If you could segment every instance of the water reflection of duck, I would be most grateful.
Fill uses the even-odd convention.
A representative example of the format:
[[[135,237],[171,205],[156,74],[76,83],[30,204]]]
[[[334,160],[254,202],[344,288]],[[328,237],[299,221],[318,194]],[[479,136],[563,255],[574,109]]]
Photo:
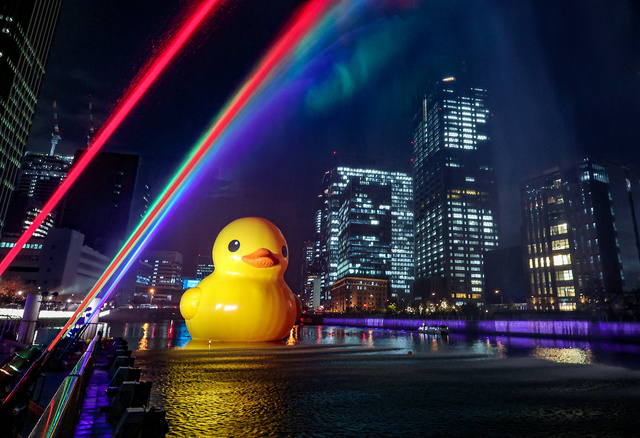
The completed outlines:
[[[197,287],[187,290],[181,299],[180,310],[193,339],[231,341],[267,341],[280,340],[287,335],[301,312],[301,303],[285,283],[283,276],[288,264],[288,248],[283,235],[275,225],[266,219],[251,217],[236,220],[225,227],[216,238],[213,249],[214,272],[200,282]]]

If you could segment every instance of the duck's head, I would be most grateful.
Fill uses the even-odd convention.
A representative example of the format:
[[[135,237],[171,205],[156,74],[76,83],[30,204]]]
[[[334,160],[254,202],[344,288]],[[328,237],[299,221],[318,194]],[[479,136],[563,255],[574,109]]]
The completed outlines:
[[[288,264],[288,249],[286,241],[280,230],[271,222],[265,219],[256,217],[249,217],[235,220],[222,229],[215,241],[212,255],[216,272],[250,277],[267,278],[279,277],[283,275]]]

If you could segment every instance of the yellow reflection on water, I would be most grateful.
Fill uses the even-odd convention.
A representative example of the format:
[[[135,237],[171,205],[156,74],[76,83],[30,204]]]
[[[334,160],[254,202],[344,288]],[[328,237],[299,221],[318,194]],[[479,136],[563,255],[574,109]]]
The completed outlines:
[[[295,424],[296,406],[291,402],[290,363],[276,359],[271,352],[272,348],[265,343],[247,344],[243,350],[213,342],[208,350],[172,350],[163,355],[164,365],[156,370],[159,374],[149,376],[154,383],[162,382],[162,401],[155,405],[167,408],[167,418],[171,425],[170,436],[209,437],[241,437],[264,436],[266,430],[273,430],[272,436],[289,436],[293,435],[283,425]]]
[[[534,357],[560,363],[581,364],[588,364],[593,363],[593,353],[589,350],[584,350],[577,348],[546,348],[536,347],[533,351],[533,355]]]
[[[286,340],[286,345],[297,345],[298,343],[298,327],[296,324],[290,331],[289,335]]]
[[[138,349],[139,350],[147,350],[148,346],[148,329],[149,325],[150,324],[146,323],[142,325],[143,332],[142,337],[139,342]]]
[[[501,359],[503,359],[507,358],[507,352],[506,347],[499,339],[496,343],[496,356]]]

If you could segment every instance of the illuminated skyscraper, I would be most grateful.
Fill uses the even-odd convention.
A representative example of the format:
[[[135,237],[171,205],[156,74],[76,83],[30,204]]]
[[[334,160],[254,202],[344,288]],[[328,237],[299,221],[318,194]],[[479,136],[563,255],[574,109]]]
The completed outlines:
[[[73,162],[73,156],[68,156],[41,154],[27,151],[22,162],[22,167],[17,185],[17,190],[33,197],[44,204],[52,195],[67,175]]]
[[[7,215],[3,234],[11,233],[20,234],[30,226],[33,220],[58,187],[66,177],[73,162],[73,156],[54,155],[26,152],[23,159],[19,178],[11,200],[11,207]],[[57,210],[54,210],[34,233],[35,237],[45,237],[48,231],[53,225]]]
[[[33,0],[6,0],[0,3],[0,228],[4,226],[4,222],[10,199],[18,173],[30,129],[39,91],[61,6],[62,0],[37,1]]]
[[[321,218],[316,218],[322,230],[319,245],[323,279],[322,292],[322,302],[330,301],[330,286],[344,277],[363,277],[389,280],[391,298],[396,298],[402,301],[410,301],[413,279],[413,212],[412,179],[406,172],[374,169],[345,167],[335,167],[324,175]]]
[[[414,175],[416,258],[416,298],[434,301],[445,299],[450,303],[459,305],[468,303],[478,305],[482,304],[484,287],[483,254],[498,247],[498,231],[497,196],[488,129],[491,115],[486,105],[486,90],[462,86],[453,78],[448,78],[437,84],[433,92],[423,98],[414,118]]]
[[[301,270],[301,282],[299,292],[294,291],[300,298],[304,306],[309,306],[309,303],[313,302],[313,293],[314,281],[318,276],[314,269],[314,247],[315,245],[313,241],[305,241],[303,244]]]
[[[616,170],[621,167],[584,158],[580,163],[567,168],[554,168],[522,184],[523,239],[525,247],[529,292],[527,299],[529,307],[538,310],[577,310],[582,303],[597,302],[601,304],[622,297],[622,290],[625,283],[631,288],[636,287],[640,272],[637,224],[632,195],[638,195],[638,182],[616,177]],[[614,184],[610,181],[608,167],[614,175]],[[622,246],[618,235],[626,237]]]

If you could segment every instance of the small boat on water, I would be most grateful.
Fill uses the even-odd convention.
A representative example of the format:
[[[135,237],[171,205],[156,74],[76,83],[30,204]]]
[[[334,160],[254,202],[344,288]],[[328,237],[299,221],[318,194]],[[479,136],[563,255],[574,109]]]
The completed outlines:
[[[448,326],[444,325],[432,325],[428,326],[424,324],[418,328],[418,332],[420,333],[427,334],[449,334],[449,330]]]

